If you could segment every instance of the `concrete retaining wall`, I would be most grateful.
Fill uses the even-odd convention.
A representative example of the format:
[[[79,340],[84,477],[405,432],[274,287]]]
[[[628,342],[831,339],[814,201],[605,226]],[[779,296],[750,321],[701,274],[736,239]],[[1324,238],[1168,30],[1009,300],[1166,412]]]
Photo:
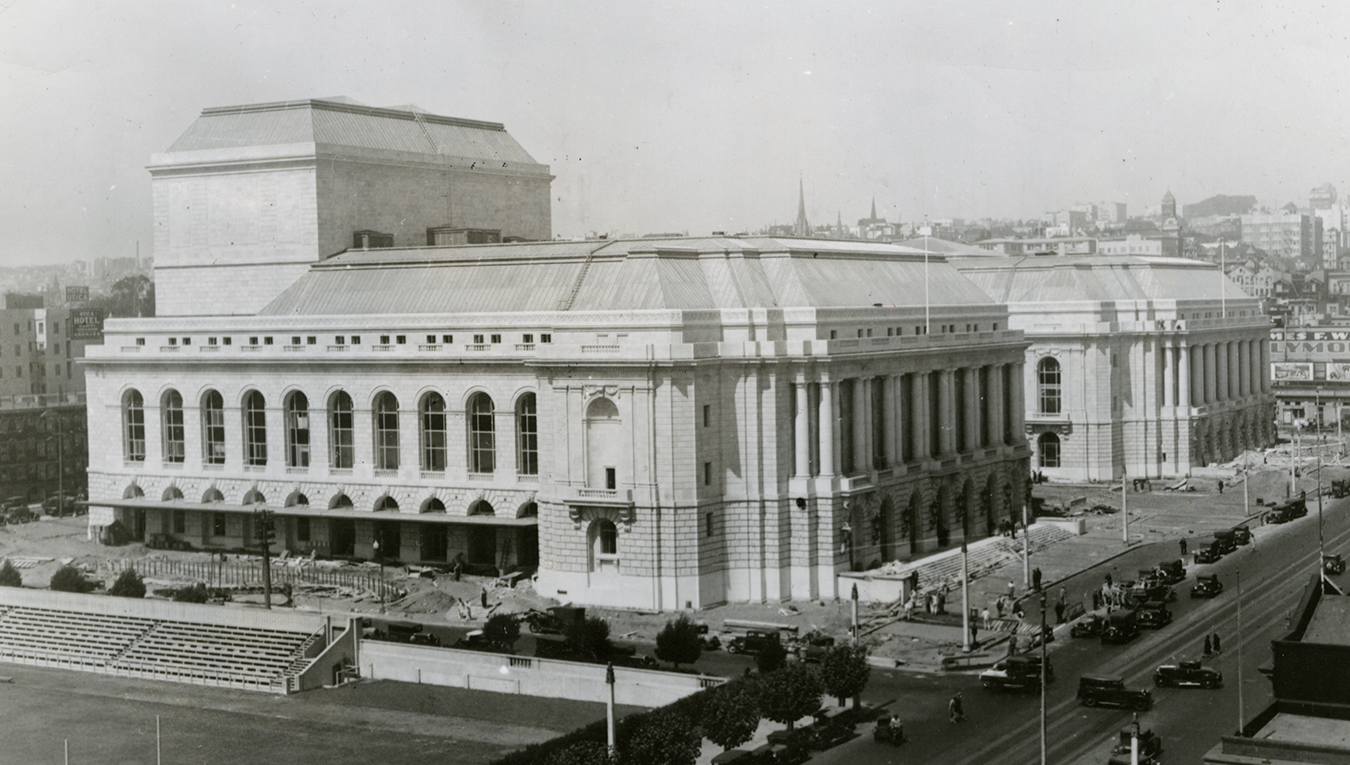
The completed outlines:
[[[314,614],[305,614],[288,611],[183,603],[153,599],[138,599],[20,588],[0,587],[0,605],[9,606],[52,609],[113,616],[147,618],[161,620],[313,633],[325,625],[325,617]]]

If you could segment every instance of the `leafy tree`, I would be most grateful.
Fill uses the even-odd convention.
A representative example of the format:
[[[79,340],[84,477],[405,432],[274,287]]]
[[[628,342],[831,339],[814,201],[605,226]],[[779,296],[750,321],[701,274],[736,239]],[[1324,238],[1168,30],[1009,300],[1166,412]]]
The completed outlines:
[[[611,765],[609,756],[608,747],[605,743],[594,741],[579,741],[555,752],[547,761],[548,765]]]
[[[692,664],[698,659],[702,651],[698,627],[686,614],[681,614],[674,620],[666,623],[656,636],[656,657],[661,660],[671,662],[678,669],[680,664]]]
[[[797,720],[819,709],[822,691],[820,680],[804,664],[795,663],[766,675],[759,684],[760,691],[759,700],[762,714],[772,721],[784,724],[791,730]]]
[[[821,660],[820,671],[822,684],[826,692],[838,698],[842,706],[847,697],[853,697],[855,710],[859,705],[859,697],[866,686],[870,676],[870,666],[867,662],[867,655],[864,649],[844,645],[830,648]]]
[[[693,721],[683,714],[668,709],[641,716],[627,738],[620,746],[621,762],[625,765],[693,765],[699,755],[701,739],[695,734]]]
[[[499,613],[490,617],[485,624],[483,633],[485,639],[491,644],[506,649],[512,648],[520,633],[520,624],[513,615]]]
[[[86,580],[83,574],[78,568],[68,564],[57,570],[50,579],[49,589],[56,591],[79,593],[87,593],[93,589],[93,585]]]
[[[755,657],[756,663],[760,673],[766,675],[781,669],[786,665],[787,653],[781,642],[776,640],[767,642],[764,647]]]
[[[571,623],[566,630],[566,637],[571,648],[584,659],[599,662],[607,661],[612,649],[609,623],[602,618],[587,616],[582,620]]]
[[[134,567],[127,567],[117,578],[109,591],[109,595],[118,597],[137,598],[144,598],[146,591],[146,587],[142,579]]]
[[[209,598],[209,594],[204,584],[199,582],[193,585],[175,590],[172,597],[173,600],[178,602],[199,603],[206,603]]]
[[[11,587],[22,587],[22,576],[7,558],[0,567],[0,586]]]
[[[724,750],[729,750],[750,740],[757,728],[761,717],[757,686],[748,682],[736,682],[716,688],[709,693],[701,707],[700,721],[704,736]]]

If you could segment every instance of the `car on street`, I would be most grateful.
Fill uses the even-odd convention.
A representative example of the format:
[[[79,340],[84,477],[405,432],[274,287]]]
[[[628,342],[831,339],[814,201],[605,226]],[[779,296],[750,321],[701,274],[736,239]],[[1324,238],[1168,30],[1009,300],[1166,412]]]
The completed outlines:
[[[1040,656],[1036,654],[1024,654],[1010,657],[996,663],[980,675],[981,684],[986,690],[1013,692],[1035,692],[1039,690],[1041,679],[1041,663]],[[1047,661],[1045,671],[1047,682],[1053,682],[1054,678],[1053,664]]]
[[[1197,550],[1194,557],[1196,564],[1203,564],[1214,563],[1223,557],[1223,551],[1221,546],[1216,540],[1208,545]]]
[[[727,652],[733,654],[742,654],[757,655],[765,649],[769,643],[781,644],[780,632],[774,631],[767,631],[749,630],[746,634],[733,637],[726,645]]]
[[[1107,624],[1105,617],[1095,614],[1088,614],[1074,624],[1071,628],[1070,633],[1072,638],[1096,638],[1100,637]]]
[[[1339,575],[1345,571],[1346,564],[1341,554],[1323,554],[1323,570],[1330,575]]]
[[[1186,577],[1186,572],[1183,560],[1177,559],[1169,561],[1161,561],[1156,570],[1158,577],[1162,580],[1164,584],[1173,585],[1183,581]]]
[[[1175,664],[1160,665],[1155,671],[1153,678],[1155,685],[1159,687],[1197,687],[1209,689],[1217,689],[1223,685],[1222,673],[1217,670],[1203,666],[1200,661],[1182,661]]]
[[[1103,645],[1128,643],[1140,634],[1140,630],[1134,611],[1117,611],[1108,617],[1107,624],[1103,630],[1100,639]]]
[[[1223,592],[1223,585],[1216,574],[1197,576],[1196,582],[1191,588],[1190,593],[1192,598],[1212,598],[1217,596]]]
[[[1120,676],[1086,675],[1081,677],[1077,697],[1080,704],[1090,707],[1103,706],[1114,706],[1137,711],[1148,711],[1152,706],[1153,702],[1151,690],[1129,688]]]
[[[1166,626],[1172,622],[1173,616],[1164,603],[1160,601],[1147,601],[1135,611],[1136,620],[1140,627],[1154,629],[1159,629]]]
[[[1234,538],[1238,545],[1246,545],[1251,543],[1253,538],[1251,530],[1246,526],[1237,526],[1232,529]]]

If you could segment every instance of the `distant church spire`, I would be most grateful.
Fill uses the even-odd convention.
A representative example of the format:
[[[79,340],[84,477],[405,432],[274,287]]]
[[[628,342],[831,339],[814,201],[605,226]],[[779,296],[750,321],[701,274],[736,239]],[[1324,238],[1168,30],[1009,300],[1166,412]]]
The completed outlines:
[[[841,211],[837,210],[837,216],[836,233],[838,237],[843,237],[844,233],[844,229],[842,223],[842,218]]]
[[[802,181],[799,175],[799,207],[796,220],[794,227],[794,235],[802,237],[810,236],[810,226],[806,216],[804,200],[804,187]]]
[[[875,202],[875,198],[873,197],[871,205],[871,210],[870,219],[874,221],[877,219]]]

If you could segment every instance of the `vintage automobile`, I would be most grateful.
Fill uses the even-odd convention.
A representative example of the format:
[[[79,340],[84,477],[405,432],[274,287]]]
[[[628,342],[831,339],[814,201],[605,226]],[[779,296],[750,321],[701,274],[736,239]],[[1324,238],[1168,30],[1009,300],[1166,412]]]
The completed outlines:
[[[580,607],[558,606],[548,607],[546,612],[535,610],[528,611],[520,619],[526,623],[530,632],[536,634],[562,634],[570,624],[583,621],[585,617],[585,609]]]
[[[1174,617],[1162,601],[1147,601],[1135,611],[1136,620],[1140,627],[1154,629],[1159,629],[1171,623]]]
[[[1323,554],[1323,568],[1324,572],[1330,575],[1338,575],[1344,572],[1346,564],[1341,554]]]
[[[726,643],[726,652],[733,654],[742,654],[757,655],[770,643],[781,643],[780,633],[773,631],[766,631],[750,630],[744,635],[736,636]]]
[[[1251,530],[1246,526],[1237,526],[1232,529],[1235,539],[1238,545],[1246,545],[1251,543],[1253,538]]]
[[[1140,711],[1146,711],[1152,707],[1153,699],[1150,691],[1146,689],[1131,689],[1125,685],[1123,678],[1097,675],[1085,675],[1080,678],[1077,700],[1084,706],[1093,707],[1101,705],[1113,706]]]
[[[825,655],[835,644],[835,638],[814,630],[802,636],[790,641],[790,648],[800,661],[811,663],[819,663]]]
[[[1136,584],[1127,594],[1125,599],[1127,604],[1132,607],[1136,607],[1150,601],[1171,602],[1176,600],[1177,596],[1173,588],[1156,580],[1150,580],[1144,584]]]
[[[1272,524],[1282,524],[1307,515],[1306,498],[1300,497],[1277,506],[1266,513],[1264,517],[1265,523]]]
[[[1192,598],[1212,598],[1217,596],[1223,592],[1223,585],[1216,574],[1197,576],[1196,583],[1191,588],[1190,593]]]
[[[1219,542],[1215,541],[1208,545],[1197,550],[1195,554],[1195,562],[1198,564],[1205,564],[1217,562],[1223,555],[1223,551]]]
[[[1022,692],[1035,692],[1039,690],[1041,679],[1041,662],[1039,654],[1021,654],[999,661],[980,675],[981,684],[985,689],[993,691]],[[1053,682],[1054,678],[1053,664],[1047,661],[1045,671],[1047,682]]]
[[[1128,643],[1140,634],[1140,630],[1134,611],[1117,611],[1108,617],[1108,622],[1101,634],[1100,640],[1103,645]]]
[[[1209,689],[1216,689],[1222,686],[1222,674],[1217,670],[1202,666],[1200,661],[1182,661],[1176,664],[1160,665],[1155,672],[1153,677],[1156,687],[1197,687]]]
[[[1237,535],[1232,529],[1222,529],[1214,533],[1214,540],[1223,554],[1231,553],[1236,551],[1238,546]]]
[[[1107,620],[1102,616],[1095,614],[1088,614],[1073,625],[1070,631],[1071,637],[1076,638],[1093,638],[1100,637],[1107,624]]]
[[[826,709],[821,709],[813,714],[813,721],[807,728],[810,734],[810,748],[822,751],[842,743],[852,738],[854,734],[852,724],[845,724],[846,717],[842,717],[840,712]]]
[[[1163,748],[1161,738],[1149,730],[1141,730],[1137,731],[1138,751],[1137,765],[1159,765],[1161,755]],[[1121,730],[1119,739],[1113,749],[1107,765],[1130,765],[1136,761],[1133,750],[1136,733],[1133,726]]]
[[[887,743],[893,746],[899,746],[907,740],[903,731],[903,725],[899,722],[899,718],[888,712],[882,712],[877,718],[873,731],[873,740],[879,743]]]
[[[1331,493],[1334,498],[1342,498],[1350,495],[1350,479],[1334,479],[1331,483]]]
[[[1156,570],[1157,574],[1165,584],[1172,585],[1182,581],[1186,578],[1186,572],[1183,560],[1178,559],[1170,561],[1161,561]]]

